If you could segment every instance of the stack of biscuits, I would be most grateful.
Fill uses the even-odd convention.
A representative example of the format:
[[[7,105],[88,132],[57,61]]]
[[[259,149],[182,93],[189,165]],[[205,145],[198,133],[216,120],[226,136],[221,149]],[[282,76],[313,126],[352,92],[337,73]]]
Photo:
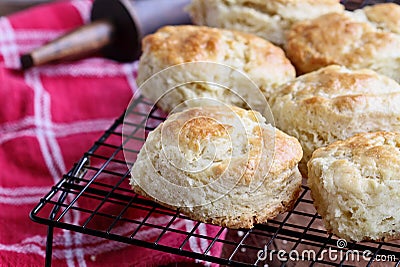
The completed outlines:
[[[134,191],[197,220],[233,228],[251,228],[256,223],[264,223],[278,214],[290,210],[298,197],[303,177],[310,189],[314,204],[328,231],[348,240],[386,240],[400,237],[400,91],[400,6],[392,3],[369,6],[353,11],[346,11],[338,0],[194,0],[187,9],[196,25],[178,26],[167,26],[144,38],[137,81],[142,95],[153,101],[159,108],[171,115],[149,135],[132,169],[131,185]]]

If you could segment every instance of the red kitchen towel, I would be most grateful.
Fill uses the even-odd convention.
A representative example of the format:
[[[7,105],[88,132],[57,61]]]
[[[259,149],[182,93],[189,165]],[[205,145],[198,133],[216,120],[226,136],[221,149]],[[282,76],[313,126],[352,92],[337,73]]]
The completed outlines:
[[[19,56],[73,28],[81,25],[88,20],[92,2],[85,0],[74,0],[48,4],[9,16],[0,18],[0,266],[43,266],[45,253],[46,226],[32,222],[28,216],[29,212],[50,189],[73,165],[125,109],[136,88],[135,80],[137,64],[121,64],[101,58],[90,58],[75,62],[37,67],[24,72],[19,70]],[[54,234],[53,253],[53,266],[157,266],[180,262],[195,262],[195,260],[94,237],[74,232],[56,229]],[[209,244],[205,241],[190,238],[189,246],[192,251],[203,252]],[[202,224],[196,231],[203,235],[214,236],[220,228]],[[173,227],[189,231],[195,226],[193,222],[178,219]],[[153,239],[158,233],[153,233],[150,228],[142,233],[144,239]],[[221,252],[221,246],[215,245],[209,255],[218,256]],[[178,240],[170,233],[167,239],[172,244]],[[70,219],[84,222],[85,218],[74,217]]]

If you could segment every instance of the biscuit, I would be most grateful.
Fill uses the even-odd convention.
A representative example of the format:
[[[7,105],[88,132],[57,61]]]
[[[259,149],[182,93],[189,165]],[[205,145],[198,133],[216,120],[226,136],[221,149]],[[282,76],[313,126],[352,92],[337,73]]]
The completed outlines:
[[[280,46],[285,43],[285,33],[294,22],[314,18],[326,13],[343,11],[344,7],[339,2],[339,0],[319,0],[315,1],[309,0],[252,0],[248,1],[242,0],[193,0],[188,9],[192,19],[195,24],[242,31],[255,34]]]
[[[266,103],[265,98],[281,84],[293,79],[295,75],[295,70],[285,55],[282,49],[259,37],[249,34],[213,28],[187,25],[188,26],[167,26],[144,38],[143,43],[143,54],[140,58],[137,81],[139,85],[143,85],[148,78],[152,77],[151,82],[141,88],[142,94],[153,101],[158,101],[157,105],[164,111],[169,112],[180,104],[184,107],[190,104],[184,101],[189,99],[204,98],[214,99],[245,108],[248,106],[263,113]],[[171,68],[163,75],[151,76],[173,65],[177,68]],[[211,63],[221,64],[227,68],[220,68],[222,65],[212,66]],[[231,94],[228,90],[233,90],[237,94]],[[207,81],[193,83],[187,81]],[[182,64],[196,62],[198,64]],[[226,87],[217,86],[221,84]]]
[[[376,4],[371,6],[367,6],[362,9],[355,10],[354,13],[360,19],[370,23],[374,25],[378,29],[380,29],[384,31],[391,32],[396,34],[400,34],[400,5],[392,3],[384,3],[380,4]]]
[[[356,241],[367,240],[386,241],[400,238],[400,138],[400,133],[388,132],[376,132],[359,134],[343,141],[338,141],[328,146],[315,151],[308,164],[308,183],[316,209],[321,216],[328,231],[343,239]]]
[[[388,31],[384,31],[375,24],[369,21],[363,21],[363,17],[356,13],[346,12],[340,13],[330,13],[311,20],[302,21],[294,24],[288,32],[287,41],[285,48],[288,57],[296,67],[298,74],[302,74],[307,73],[328,65],[336,64],[345,66],[352,69],[358,69],[367,68],[392,78],[399,82],[400,80],[400,35]],[[365,13],[372,15],[371,9],[366,9]],[[386,22],[379,25],[392,25]]]
[[[305,155],[299,165],[300,170],[305,177],[307,172],[306,164],[314,150],[338,140],[343,140],[359,132],[384,131],[400,131],[400,85],[393,80],[370,70],[350,70],[344,67],[333,65],[301,76],[283,86],[272,96],[270,101],[271,109],[275,119],[276,127],[285,132],[297,138],[301,144]]]
[[[192,219],[232,228],[251,228],[256,223],[264,223],[278,214],[291,209],[300,192],[302,178],[297,166],[302,156],[301,147],[297,140],[274,128],[258,112],[246,110],[232,106],[206,106],[186,109],[182,112],[174,113],[149,134],[147,140],[142,148],[132,169],[130,183],[134,191],[163,205],[178,210]]]

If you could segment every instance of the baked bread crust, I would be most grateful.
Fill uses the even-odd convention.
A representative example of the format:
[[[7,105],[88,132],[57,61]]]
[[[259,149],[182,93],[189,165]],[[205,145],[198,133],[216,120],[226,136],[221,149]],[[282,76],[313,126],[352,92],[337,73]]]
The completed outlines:
[[[392,3],[385,3],[381,4],[376,4],[371,6],[367,6],[360,10],[360,11],[365,13],[369,22],[374,24],[376,27],[385,31],[394,32],[392,33],[400,34],[400,5]]]
[[[399,82],[400,80],[400,35],[390,32],[384,31],[368,21],[362,21],[366,18],[356,13],[344,12],[340,13],[330,13],[311,20],[302,21],[295,24],[288,32],[287,36],[286,53],[289,58],[295,66],[299,74],[307,73],[328,65],[334,64],[343,65],[352,69],[357,69],[368,68],[392,78]],[[374,13],[371,9],[367,9],[366,13]]]
[[[170,208],[176,209],[193,219],[232,228],[252,228],[254,223],[264,223],[278,214],[291,209],[301,190],[301,174],[296,167],[302,156],[301,147],[297,140],[265,123],[265,119],[257,112],[246,110],[232,106],[224,108],[213,106],[193,108],[172,115],[149,135],[134,164],[130,183],[134,191]]]
[[[213,62],[229,66],[238,72],[243,73],[240,77],[236,74],[230,75],[219,69],[214,70],[204,69],[197,66],[191,67],[183,64],[182,71],[169,73],[167,78],[159,77],[154,78],[153,85],[141,88],[143,95],[154,101],[161,99],[158,103],[159,107],[168,113],[178,105],[189,99],[205,97],[246,108],[242,101],[228,95],[221,89],[206,83],[187,83],[187,80],[194,81],[211,81],[216,84],[221,84],[237,91],[238,95],[253,108],[260,106],[265,107],[265,100],[279,85],[295,78],[295,70],[285,55],[282,49],[259,37],[249,34],[213,28],[187,25],[189,26],[167,26],[160,29],[155,33],[143,38],[143,54],[140,60],[137,81],[139,85],[143,85],[146,80],[156,73],[169,67],[188,62]],[[259,94],[248,92],[251,86],[256,88]],[[251,80],[244,84],[245,76]],[[166,91],[175,88],[169,94],[165,95]],[[184,84],[181,86],[174,88],[177,84]]]
[[[335,141],[345,139],[357,133],[376,131],[400,131],[400,85],[393,80],[370,70],[351,70],[336,65],[332,65],[304,75],[282,86],[270,99],[270,104],[277,128],[297,138],[301,144],[304,152],[303,158],[299,165],[300,172],[307,177],[307,169],[306,164],[314,150],[327,145]]]
[[[285,33],[294,22],[317,17],[323,14],[334,12],[341,12],[345,9],[338,0],[319,0],[315,1],[309,0],[234,0],[193,0],[188,9],[194,23],[198,25],[202,25],[241,31],[255,34],[277,45],[283,45],[285,42]]]
[[[400,216],[399,212],[400,206],[400,133],[388,132],[376,132],[372,133],[362,133],[342,141],[338,141],[326,147],[317,149],[308,163],[309,176],[308,181],[315,207],[322,218],[328,231],[343,239],[358,241],[365,240],[386,241],[400,238]]]

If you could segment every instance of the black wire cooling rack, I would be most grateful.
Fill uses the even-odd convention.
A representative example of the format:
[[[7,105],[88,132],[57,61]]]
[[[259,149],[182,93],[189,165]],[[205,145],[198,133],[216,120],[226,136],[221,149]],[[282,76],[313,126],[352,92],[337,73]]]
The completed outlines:
[[[143,143],[147,132],[164,120],[164,116],[147,101],[141,97],[135,99],[127,112],[126,121],[122,115],[114,123],[74,166],[40,201],[30,214],[32,220],[48,226],[46,250],[46,266],[51,266],[53,242],[53,232],[55,228],[65,229],[116,241],[224,265],[265,266],[400,266],[400,242],[365,242],[342,244],[336,237],[326,233],[320,217],[313,207],[308,188],[303,185],[301,194],[292,211],[281,215],[265,224],[257,225],[252,230],[228,230],[225,237],[225,228],[219,227],[214,235],[204,235],[197,231],[203,223],[192,221],[178,212],[163,207],[132,192],[129,186],[130,168],[134,162],[126,162],[123,147],[130,158],[135,158]],[[193,237],[206,242],[207,246],[201,253],[192,251],[187,245]],[[378,1],[342,1],[349,10],[366,5],[375,3]],[[173,233],[180,237],[181,242],[175,246],[167,245],[162,239],[169,233]],[[172,227],[177,220],[190,220],[194,228],[186,231]],[[140,233],[145,229],[152,229],[157,231],[158,236],[150,241],[143,239]],[[84,221],[72,222],[68,219],[71,213],[79,213]],[[223,246],[222,253],[218,258],[209,252],[216,246]],[[162,215],[168,220],[161,222],[151,219]],[[122,233],[118,230],[121,225],[131,230],[127,233]],[[139,221],[137,214],[143,215]],[[129,142],[134,145],[125,146]],[[269,252],[264,254],[265,248]]]
[[[86,153],[76,165],[51,190],[31,213],[31,218],[35,221],[49,226],[46,264],[51,265],[52,236],[54,227],[83,233],[130,244],[226,265],[281,266],[284,261],[287,267],[299,263],[310,265],[317,263],[346,266],[355,264],[356,258],[342,256],[348,251],[370,251],[370,255],[359,256],[359,261],[368,266],[376,263],[377,257],[391,260],[384,266],[400,266],[400,244],[372,242],[352,243],[339,250],[337,246],[338,239],[331,235],[328,235],[322,226],[321,219],[314,210],[308,188],[303,186],[302,192],[293,210],[276,218],[263,225],[256,225],[252,230],[230,230],[225,239],[220,237],[226,228],[220,227],[216,235],[211,236],[199,234],[195,231],[200,227],[201,222],[193,222],[194,228],[186,231],[176,229],[170,226],[178,219],[191,220],[177,212],[162,207],[133,193],[129,188],[128,181],[130,176],[129,169],[133,162],[125,162],[124,157],[122,140],[136,144],[137,148],[130,146],[126,153],[137,154],[144,139],[145,134],[163,120],[149,102],[139,96],[132,104],[124,121],[124,117],[120,117]],[[190,238],[204,239],[209,245],[202,253],[193,252],[186,246]],[[163,236],[169,233],[174,233],[181,237],[182,242],[174,247],[163,245]],[[139,234],[144,227],[155,229],[159,232],[159,236],[150,242],[142,239]],[[71,212],[79,212],[86,221],[73,224],[66,219]],[[212,256],[209,252],[215,245],[223,245],[223,254],[219,257]],[[121,225],[129,225],[129,233],[120,234],[116,229]],[[167,222],[158,223],[150,218],[161,215],[167,218]],[[313,251],[314,255],[304,254],[297,255],[290,251]],[[332,261],[331,257],[326,253],[330,250],[336,252],[337,260]],[[262,253],[266,247],[270,253],[265,261]],[[143,214],[141,221],[137,219],[137,214]],[[128,129],[123,130],[123,122]],[[286,254],[279,254],[282,249]],[[123,135],[127,131],[130,135]],[[292,262],[290,258],[297,258]]]
[[[368,5],[373,5],[379,3],[395,3],[400,4],[400,1],[398,0],[341,0],[340,2],[345,6],[347,10],[352,10],[362,8]]]

